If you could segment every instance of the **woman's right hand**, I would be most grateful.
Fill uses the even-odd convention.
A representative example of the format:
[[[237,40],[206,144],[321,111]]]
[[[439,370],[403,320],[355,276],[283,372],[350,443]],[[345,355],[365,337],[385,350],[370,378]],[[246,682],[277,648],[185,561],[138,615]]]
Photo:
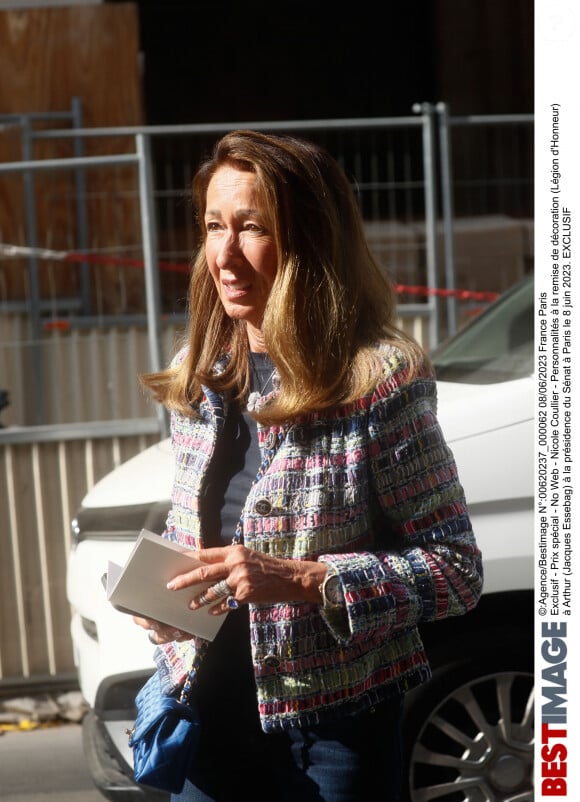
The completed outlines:
[[[175,641],[183,641],[191,639],[192,635],[175,628],[152,619],[135,616],[133,616],[133,621],[139,626],[148,631],[148,635],[149,639],[153,644],[158,645]]]

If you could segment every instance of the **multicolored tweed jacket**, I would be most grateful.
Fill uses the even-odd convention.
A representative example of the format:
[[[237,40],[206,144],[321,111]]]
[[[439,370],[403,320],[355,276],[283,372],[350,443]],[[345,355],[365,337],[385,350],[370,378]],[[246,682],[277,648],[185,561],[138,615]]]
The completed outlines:
[[[356,402],[282,427],[259,427],[260,449],[276,449],[266,474],[251,488],[243,510],[243,542],[248,548],[284,559],[325,561],[340,577],[346,600],[345,610],[325,612],[321,605],[306,602],[250,605],[251,643],[262,727],[266,732],[307,725],[361,711],[430,679],[430,670],[416,624],[462,614],[475,606],[482,591],[482,566],[452,454],[446,444],[436,418],[436,383],[430,374],[409,380],[401,352],[389,346],[379,347],[385,373],[373,392]],[[206,474],[224,421],[224,399],[208,391],[199,407],[199,418],[172,415],[172,440],[175,453],[175,474],[172,505],[165,536],[196,549],[202,546],[199,510]],[[166,644],[155,652],[165,690],[181,684],[201,643],[194,639],[185,643]]]

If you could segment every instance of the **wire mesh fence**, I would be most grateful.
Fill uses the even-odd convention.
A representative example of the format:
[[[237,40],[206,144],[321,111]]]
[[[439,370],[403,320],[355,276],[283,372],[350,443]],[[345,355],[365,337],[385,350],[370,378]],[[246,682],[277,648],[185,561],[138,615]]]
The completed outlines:
[[[226,126],[188,126],[147,129],[46,129],[46,119],[30,120],[21,132],[28,161],[0,163],[0,204],[11,209],[0,231],[0,386],[11,403],[2,413],[3,425],[46,425],[155,415],[138,390],[137,373],[150,369],[155,358],[163,365],[169,360],[185,321],[191,256],[198,244],[188,189],[192,176]],[[430,349],[481,308],[482,304],[530,270],[533,262],[531,118],[453,118],[437,107],[421,107],[415,116],[393,119],[259,123],[253,127],[305,136],[325,146],[343,166],[357,193],[371,250],[398,288],[400,323]],[[138,154],[137,135],[147,137],[149,166]],[[147,188],[139,176],[148,167],[152,182]],[[146,251],[151,257],[153,273],[147,274]]]
[[[61,675],[74,672],[65,584],[70,521],[85,493],[107,472],[164,434],[156,411],[139,389],[138,373],[169,360],[183,334],[190,259],[196,244],[189,194],[190,177],[226,126],[190,126],[173,129],[48,129],[29,119],[24,126],[10,125],[10,136],[0,131],[0,276],[0,425],[0,522],[7,537],[0,539],[0,560],[5,572],[4,592],[17,603],[0,607],[0,681]],[[259,123],[264,130],[283,130],[321,141],[342,164],[357,191],[371,249],[397,286],[401,324],[429,349],[533,268],[532,118],[452,119],[444,108],[422,107],[415,117],[386,120]],[[25,148],[14,150],[19,136],[24,137]]]

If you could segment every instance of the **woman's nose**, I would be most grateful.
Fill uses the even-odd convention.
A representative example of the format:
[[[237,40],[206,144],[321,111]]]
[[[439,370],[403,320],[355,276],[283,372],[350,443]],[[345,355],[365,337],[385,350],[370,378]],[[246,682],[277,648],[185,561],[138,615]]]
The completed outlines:
[[[237,236],[233,233],[226,233],[221,240],[219,249],[218,249],[216,262],[218,267],[221,269],[229,267],[233,264],[240,263],[242,254]]]

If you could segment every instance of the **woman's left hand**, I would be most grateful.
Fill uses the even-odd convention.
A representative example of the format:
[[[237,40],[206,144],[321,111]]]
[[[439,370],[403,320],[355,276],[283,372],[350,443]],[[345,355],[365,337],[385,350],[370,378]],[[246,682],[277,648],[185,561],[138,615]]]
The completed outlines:
[[[137,616],[132,616],[133,622],[144,629],[148,631],[149,640],[155,645],[176,641],[183,641],[191,639],[192,635],[183,631],[157,621],[153,619]]]
[[[176,590],[211,581],[211,586],[192,600],[189,606],[193,610],[210,604],[212,614],[223,614],[231,609],[233,599],[239,604],[250,603],[273,603],[283,601],[306,601],[320,603],[321,599],[319,588],[325,577],[327,569],[325,563],[275,558],[249,549],[242,545],[203,549],[195,552],[195,557],[206,564],[189,572],[175,577],[168,584],[169,589]]]

